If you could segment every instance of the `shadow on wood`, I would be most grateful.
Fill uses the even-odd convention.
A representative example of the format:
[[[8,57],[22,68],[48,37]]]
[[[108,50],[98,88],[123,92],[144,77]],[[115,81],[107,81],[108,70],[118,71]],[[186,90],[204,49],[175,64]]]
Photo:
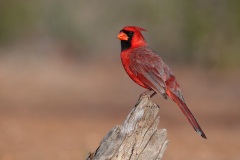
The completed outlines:
[[[158,116],[159,108],[156,104],[151,101],[148,95],[140,97],[141,99],[134,109],[130,112],[128,116],[122,125],[118,125],[113,128],[105,137],[100,144],[100,145],[94,153],[89,154],[87,160],[147,160],[160,160],[162,157],[167,147],[168,141],[166,139],[167,133],[166,129],[157,129],[160,117]]]

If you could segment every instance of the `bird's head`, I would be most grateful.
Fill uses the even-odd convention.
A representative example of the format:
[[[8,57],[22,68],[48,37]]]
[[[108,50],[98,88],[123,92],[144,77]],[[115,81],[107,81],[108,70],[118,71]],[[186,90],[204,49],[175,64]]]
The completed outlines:
[[[125,27],[121,30],[120,31],[117,37],[121,40],[121,51],[123,51],[127,49],[139,47],[147,44],[146,43],[146,42],[141,32],[142,31],[147,31],[144,29],[139,27],[133,26],[127,26]]]

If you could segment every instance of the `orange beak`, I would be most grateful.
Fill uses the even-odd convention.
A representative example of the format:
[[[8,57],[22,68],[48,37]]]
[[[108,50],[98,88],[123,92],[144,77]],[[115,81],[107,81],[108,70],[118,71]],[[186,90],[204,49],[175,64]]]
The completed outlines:
[[[118,39],[122,40],[126,40],[127,42],[128,38],[128,37],[125,33],[121,32],[120,32],[117,37]]]

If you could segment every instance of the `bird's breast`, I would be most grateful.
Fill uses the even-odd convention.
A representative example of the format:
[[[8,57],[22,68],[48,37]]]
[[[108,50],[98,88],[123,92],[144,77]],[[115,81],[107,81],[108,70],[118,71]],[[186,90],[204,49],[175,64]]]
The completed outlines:
[[[135,70],[134,72],[131,67],[130,69],[131,60],[130,55],[131,57],[131,52],[127,51],[123,51],[122,53],[121,51],[121,60],[124,68],[127,73],[132,80],[139,85],[145,88],[150,89],[150,87],[145,84],[138,78],[138,75]]]

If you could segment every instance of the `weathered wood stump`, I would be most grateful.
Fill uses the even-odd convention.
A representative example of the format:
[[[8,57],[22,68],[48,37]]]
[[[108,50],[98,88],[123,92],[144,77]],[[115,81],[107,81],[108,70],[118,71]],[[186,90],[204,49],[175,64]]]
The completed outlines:
[[[160,117],[158,115],[159,110],[159,106],[150,100],[149,96],[146,95],[141,98],[139,102],[135,107],[129,114],[125,121],[124,121],[123,125],[118,125],[113,128],[105,137],[102,141],[99,146],[94,153],[89,154],[87,160],[160,160],[162,157],[167,147],[168,141],[166,139],[167,133],[166,129],[157,129]]]

